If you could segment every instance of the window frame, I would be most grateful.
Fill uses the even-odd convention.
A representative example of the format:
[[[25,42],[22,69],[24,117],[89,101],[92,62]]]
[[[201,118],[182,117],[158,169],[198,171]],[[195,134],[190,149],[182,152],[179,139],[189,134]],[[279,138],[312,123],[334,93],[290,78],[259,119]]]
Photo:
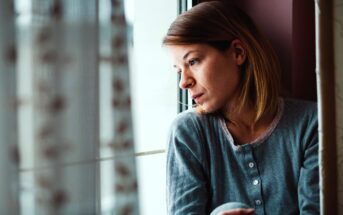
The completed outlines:
[[[177,100],[178,98],[177,107],[177,113],[180,113],[187,110],[192,108],[192,107],[195,103],[190,97],[187,89],[181,89],[178,85],[180,81],[182,75],[178,74],[177,79]],[[200,3],[200,0],[178,0],[178,15],[186,11],[192,7]]]

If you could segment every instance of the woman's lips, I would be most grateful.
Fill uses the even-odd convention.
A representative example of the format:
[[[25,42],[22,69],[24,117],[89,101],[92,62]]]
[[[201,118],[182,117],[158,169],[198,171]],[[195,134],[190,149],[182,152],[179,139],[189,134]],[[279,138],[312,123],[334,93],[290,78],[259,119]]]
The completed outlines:
[[[199,94],[193,95],[192,98],[194,100],[198,103],[198,102],[200,98],[203,94],[201,93]]]

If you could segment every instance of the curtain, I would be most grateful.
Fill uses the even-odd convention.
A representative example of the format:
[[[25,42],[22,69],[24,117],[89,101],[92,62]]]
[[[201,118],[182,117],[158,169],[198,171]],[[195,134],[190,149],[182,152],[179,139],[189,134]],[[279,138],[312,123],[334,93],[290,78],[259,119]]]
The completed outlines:
[[[19,158],[18,154],[17,127],[16,87],[16,62],[17,58],[16,49],[16,43],[15,39],[16,35],[15,28],[15,14],[13,2],[9,0],[0,0],[0,142],[1,146],[0,155],[0,172],[1,176],[0,185],[0,214],[13,214],[15,215],[19,213],[19,195],[18,191],[19,185],[18,168]]]
[[[31,18],[28,26],[30,34],[29,45],[31,55],[22,57],[31,61],[28,70],[32,71],[32,83],[32,98],[27,99],[33,110],[32,134],[33,140],[33,151],[19,150],[18,139],[22,139],[22,145],[25,145],[25,137],[20,137],[24,132],[18,132],[18,110],[22,104],[17,96],[17,84],[16,75],[18,71],[17,54],[21,49],[20,35],[16,35],[16,27],[18,27],[18,17],[14,10],[14,0],[0,0],[0,106],[0,135],[2,147],[0,158],[1,177],[0,186],[0,208],[1,214],[71,214],[102,214],[101,199],[100,167],[99,162],[102,158],[100,153],[99,120],[99,80],[100,64],[106,64],[111,71],[111,77],[108,81],[112,85],[111,96],[111,117],[107,119],[113,124],[111,146],[113,153],[112,186],[108,187],[113,193],[113,205],[108,214],[138,214],[138,204],[135,159],[131,112],[127,36],[127,24],[125,20],[123,0],[31,0]],[[100,40],[101,34],[99,27],[99,3],[109,5],[111,11],[104,22],[106,28],[109,29],[110,35]],[[33,180],[32,186],[24,192],[23,188],[19,189],[25,182],[22,172],[31,172]],[[18,167],[26,165],[19,162],[20,154],[27,157],[29,152],[33,166],[24,170]],[[108,52],[99,51],[102,46],[110,47]],[[29,205],[25,199],[28,195],[32,200]]]
[[[32,42],[33,62],[34,128],[34,143],[35,165],[38,169],[35,174],[37,207],[35,214],[74,214],[78,213],[93,214],[97,213],[94,198],[96,194],[95,184],[98,166],[96,162],[83,163],[72,166],[64,166],[63,163],[74,163],[82,161],[93,160],[98,156],[97,146],[99,146],[97,106],[98,91],[97,76],[98,72],[97,55],[97,20],[96,1],[92,0],[87,1],[77,0],[32,0],[32,28],[33,38]]]
[[[115,171],[114,173],[116,205],[114,214],[138,214],[138,209],[137,184],[134,157],[128,155],[133,155],[133,146],[134,146],[132,129],[133,131],[131,108],[130,110],[131,103],[129,83],[129,79],[127,31],[127,27],[123,11],[123,0],[111,0],[112,5],[110,18],[111,22],[111,31],[110,40],[108,44],[111,48],[111,52],[109,58],[103,57],[104,60],[108,59],[111,66],[112,64],[112,88],[113,94],[112,101],[114,125],[114,139],[112,143],[112,146],[114,150],[114,156],[116,157],[114,167]]]
[[[319,149],[320,161],[320,177],[321,199],[321,214],[327,215],[336,214],[343,214],[343,65],[342,61],[343,57],[343,2],[339,0],[330,0],[324,1],[320,0],[315,2],[316,18],[316,31],[317,79],[318,92],[319,114],[319,140],[320,145]]]

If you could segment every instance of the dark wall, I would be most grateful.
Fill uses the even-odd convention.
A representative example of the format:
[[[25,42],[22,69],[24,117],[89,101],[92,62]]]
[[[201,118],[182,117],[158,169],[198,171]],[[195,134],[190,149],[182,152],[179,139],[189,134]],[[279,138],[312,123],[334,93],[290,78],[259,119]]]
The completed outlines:
[[[292,85],[293,93],[294,97],[303,98],[313,100],[317,100],[316,87],[316,77],[315,70],[316,66],[315,43],[315,17],[314,0],[303,0],[299,1],[293,0],[293,31],[292,60],[293,60],[292,67]]]
[[[282,93],[284,96],[309,100],[317,100],[316,91],[315,58],[315,31],[314,4],[314,0],[303,0],[299,1],[293,0],[267,0],[261,1],[255,0],[231,0],[252,17],[257,25],[271,42],[279,58],[282,69]]]

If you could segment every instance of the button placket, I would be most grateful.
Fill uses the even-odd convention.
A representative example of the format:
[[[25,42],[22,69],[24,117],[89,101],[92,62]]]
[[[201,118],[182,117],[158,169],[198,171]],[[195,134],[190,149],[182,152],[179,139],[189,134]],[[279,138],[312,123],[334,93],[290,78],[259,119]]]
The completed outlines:
[[[257,167],[258,167],[253,155],[253,150],[254,149],[251,145],[243,147],[244,151],[244,155],[245,159],[244,158],[247,174],[250,179],[250,186],[253,186],[249,195],[255,206],[256,211],[259,211],[259,214],[264,214],[263,200],[262,191],[261,177]]]

